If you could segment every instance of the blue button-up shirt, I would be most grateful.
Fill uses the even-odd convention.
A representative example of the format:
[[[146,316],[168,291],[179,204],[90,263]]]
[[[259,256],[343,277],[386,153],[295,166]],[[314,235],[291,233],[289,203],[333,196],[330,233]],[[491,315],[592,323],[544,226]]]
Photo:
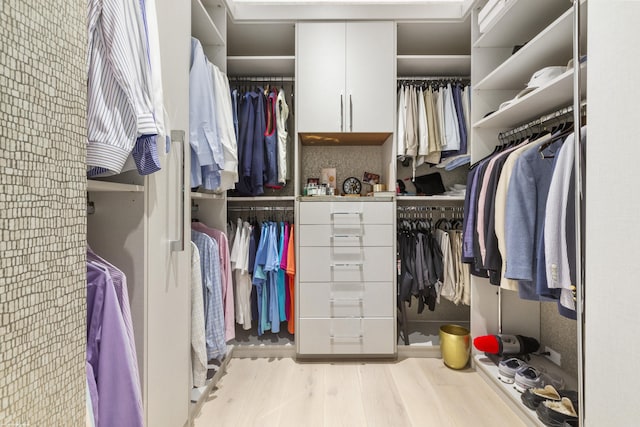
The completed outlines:
[[[192,230],[191,233],[191,239],[197,247],[200,254],[201,268],[201,275],[203,287],[207,355],[209,359],[221,359],[226,353],[226,349],[224,315],[224,310],[222,294],[222,282],[220,272],[220,264],[218,244],[215,240],[205,234]]]
[[[191,187],[202,185],[207,189],[214,190],[220,186],[220,171],[224,166],[224,158],[223,149],[217,133],[213,82],[207,59],[200,43],[197,39],[192,38],[189,102],[190,139],[192,165],[191,170]]]

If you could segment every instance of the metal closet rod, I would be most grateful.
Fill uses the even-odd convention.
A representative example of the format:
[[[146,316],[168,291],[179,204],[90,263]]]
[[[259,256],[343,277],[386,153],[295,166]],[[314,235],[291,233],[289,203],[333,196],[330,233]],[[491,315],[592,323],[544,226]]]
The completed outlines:
[[[228,78],[230,82],[244,82],[242,81],[249,82],[291,82],[295,81],[295,77],[291,76],[232,76]]]
[[[454,207],[446,206],[442,207],[424,206],[397,206],[397,211],[404,212],[421,212],[426,211],[424,212],[435,211],[463,211],[463,207]]]
[[[505,132],[500,133],[498,137],[499,139],[503,139],[527,130],[531,128],[538,127],[552,121],[564,116],[568,116],[573,114],[574,108],[571,104],[571,106],[567,106],[557,110],[551,113],[544,115],[539,118],[524,124]],[[581,110],[584,110],[586,107],[586,101],[581,104]]]
[[[286,207],[276,206],[272,207],[268,206],[250,207],[228,207],[227,210],[235,212],[250,211],[294,211],[294,207]]]
[[[397,80],[405,80],[409,81],[413,80],[418,81],[428,81],[449,80],[454,80],[458,81],[465,80],[470,80],[470,77],[466,76],[407,76],[405,77],[397,77]]]

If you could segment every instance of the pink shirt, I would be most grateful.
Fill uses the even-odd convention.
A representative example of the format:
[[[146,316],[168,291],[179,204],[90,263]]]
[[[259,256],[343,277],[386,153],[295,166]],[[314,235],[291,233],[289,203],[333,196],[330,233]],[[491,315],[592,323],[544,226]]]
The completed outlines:
[[[232,271],[230,261],[230,255],[228,239],[225,233],[219,230],[208,227],[202,223],[198,222],[192,222],[192,229],[203,233],[216,240],[219,250],[222,285],[222,293],[224,309],[225,333],[225,340],[228,341],[235,338],[235,326],[234,322],[235,316],[232,276]]]

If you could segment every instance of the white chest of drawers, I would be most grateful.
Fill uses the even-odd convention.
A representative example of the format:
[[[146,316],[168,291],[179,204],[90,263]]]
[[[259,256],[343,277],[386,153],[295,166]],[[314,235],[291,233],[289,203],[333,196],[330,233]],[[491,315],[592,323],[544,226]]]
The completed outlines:
[[[298,224],[298,318],[296,335],[297,351],[299,357],[322,355],[351,356],[355,355],[388,357],[396,354],[395,292],[394,285],[395,246],[394,201],[365,200],[332,200],[325,201],[300,201]]]

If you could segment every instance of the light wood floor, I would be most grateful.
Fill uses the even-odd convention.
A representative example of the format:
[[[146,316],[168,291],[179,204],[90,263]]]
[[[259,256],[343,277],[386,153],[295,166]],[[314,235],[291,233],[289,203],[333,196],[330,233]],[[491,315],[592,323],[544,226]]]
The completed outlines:
[[[489,387],[479,375],[472,370],[456,371],[445,367],[440,358],[409,358],[395,362],[344,362],[328,363],[296,362],[290,358],[274,359],[255,359],[232,359],[225,374],[215,388],[195,422],[195,427],[284,426],[300,427],[315,426],[332,427],[336,426],[423,427],[468,426],[517,427],[525,425]]]

